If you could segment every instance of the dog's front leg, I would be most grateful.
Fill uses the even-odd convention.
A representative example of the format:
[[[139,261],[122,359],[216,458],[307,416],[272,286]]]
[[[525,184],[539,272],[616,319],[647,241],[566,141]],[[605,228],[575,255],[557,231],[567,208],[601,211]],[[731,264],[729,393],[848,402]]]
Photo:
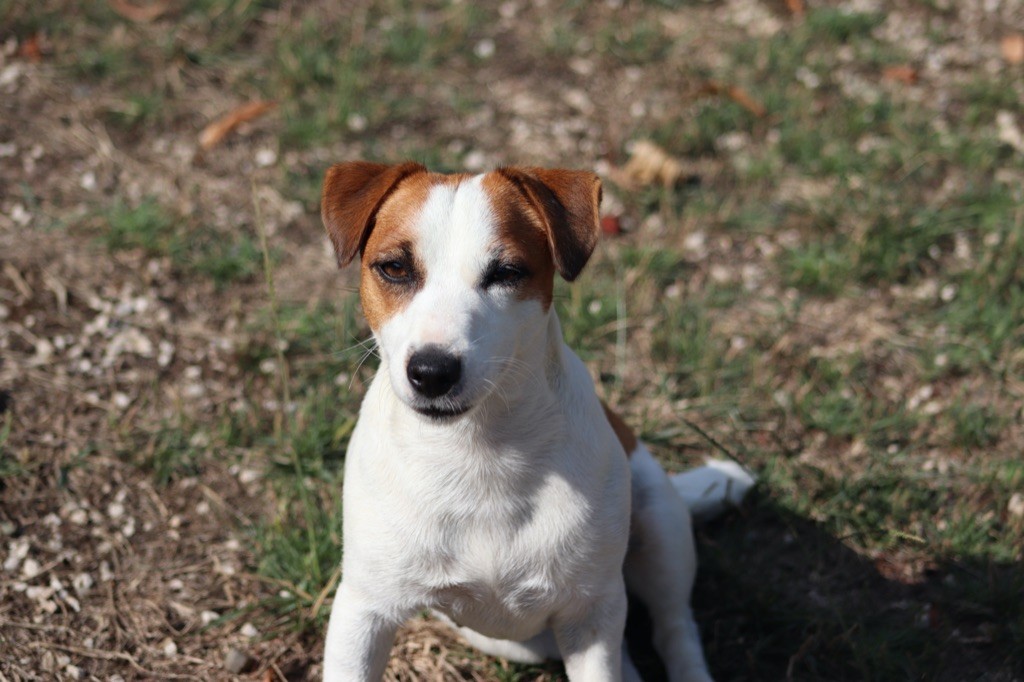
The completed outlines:
[[[622,678],[622,647],[627,601],[624,585],[620,580],[615,588],[603,599],[590,605],[585,611],[571,613],[557,619],[552,625],[569,679],[574,682],[619,682]]]
[[[325,647],[324,666],[324,682],[377,682],[382,679],[396,631],[400,620],[386,614],[362,593],[343,581],[337,590],[329,622]]]

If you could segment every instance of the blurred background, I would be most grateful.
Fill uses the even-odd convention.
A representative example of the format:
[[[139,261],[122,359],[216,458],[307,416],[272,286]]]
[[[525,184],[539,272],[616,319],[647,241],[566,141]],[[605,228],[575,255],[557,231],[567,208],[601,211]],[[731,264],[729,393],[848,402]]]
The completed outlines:
[[[722,680],[1016,680],[1024,676],[1024,60],[1024,3],[1019,0],[749,0],[463,1],[0,0],[0,671],[5,679],[319,679],[322,631],[338,577],[341,469],[358,405],[376,362],[350,272],[337,272],[319,222],[319,186],[326,166],[344,159],[419,160],[438,170],[480,170],[513,163],[595,169],[605,181],[603,240],[586,273],[571,287],[558,283],[556,302],[568,339],[592,368],[599,390],[675,471],[712,456],[735,457],[759,473],[762,483],[746,507],[699,531],[702,572],[693,598],[712,671]],[[427,619],[416,619],[399,635],[387,679],[551,680],[562,677],[560,666],[524,667],[478,656]]]

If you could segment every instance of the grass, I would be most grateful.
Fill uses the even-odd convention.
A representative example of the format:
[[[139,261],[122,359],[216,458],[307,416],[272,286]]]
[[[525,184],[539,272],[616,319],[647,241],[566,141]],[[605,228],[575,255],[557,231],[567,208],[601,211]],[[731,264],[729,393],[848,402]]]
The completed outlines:
[[[1020,454],[1024,323],[1024,197],[1020,185],[1024,157],[997,139],[995,112],[1020,110],[1020,79],[979,68],[936,81],[905,46],[882,39],[887,15],[811,6],[801,22],[780,14],[778,33],[737,38],[716,18],[715,59],[687,61],[694,32],[670,33],[666,16],[703,17],[709,3],[669,0],[608,7],[568,2],[506,22],[495,9],[467,2],[377,0],[340,6],[223,0],[192,0],[158,32],[126,22],[102,3],[84,5],[67,17],[33,5],[12,24],[18,34],[44,27],[55,42],[87,30],[96,36],[64,64],[74,78],[114,93],[105,120],[125,144],[188,118],[168,85],[142,76],[172,63],[188,83],[213,76],[236,99],[257,95],[280,102],[273,133],[290,159],[274,181],[315,215],[321,171],[337,151],[388,159],[410,156],[443,170],[457,169],[468,148],[515,159],[505,119],[523,115],[471,77],[484,72],[504,98],[511,83],[547,103],[560,88],[592,82],[564,66],[581,57],[593,61],[594,84],[640,72],[635,98],[654,102],[638,121],[615,115],[631,103],[601,101],[588,125],[609,129],[597,148],[613,160],[629,137],[650,137],[675,155],[715,167],[686,188],[627,191],[611,186],[637,230],[604,243],[578,283],[556,285],[555,303],[567,341],[592,368],[602,394],[618,404],[673,470],[725,449],[759,471],[762,489],[748,508],[699,531],[703,568],[695,599],[712,668],[724,679],[972,679],[1015,675],[1024,657],[1022,522],[1007,506],[1024,483]],[[374,361],[352,291],[306,301],[281,301],[271,292],[265,308],[249,311],[246,339],[234,358],[247,394],[273,396],[273,405],[218,412],[195,426],[211,440],[201,447],[168,425],[147,440],[143,465],[160,482],[198,474],[212,451],[255,453],[266,466],[271,507],[250,531],[261,559],[254,569],[283,591],[264,604],[280,625],[320,632],[341,551],[339,498],[345,450]],[[101,205],[98,238],[108,249],[166,258],[183,278],[210,279],[224,296],[287,263],[248,231],[227,234],[202,215],[184,216],[153,196],[133,204],[117,198]],[[762,117],[727,97],[694,95],[709,80],[740,87],[767,110]],[[461,124],[486,104],[499,141],[474,138]],[[921,85],[886,80],[886,66],[920,67]],[[538,669],[493,664],[493,679],[535,679]],[[273,238],[308,243],[320,235],[311,217],[296,233]],[[708,245],[699,254],[684,243],[698,229]],[[489,61],[472,51],[485,38],[497,46]],[[585,166],[595,158],[531,160]],[[945,15],[921,2],[920,11],[936,22]],[[655,103],[662,92],[675,93],[670,106]],[[743,278],[747,266],[761,273],[752,284]]]
[[[154,257],[167,257],[177,269],[209,279],[221,288],[230,283],[250,280],[258,273],[260,251],[253,238],[244,234],[223,235],[211,228],[193,223],[165,209],[154,198],[146,198],[135,207],[118,202],[108,209],[104,218],[106,230],[100,235],[100,241],[111,251],[134,249]]]

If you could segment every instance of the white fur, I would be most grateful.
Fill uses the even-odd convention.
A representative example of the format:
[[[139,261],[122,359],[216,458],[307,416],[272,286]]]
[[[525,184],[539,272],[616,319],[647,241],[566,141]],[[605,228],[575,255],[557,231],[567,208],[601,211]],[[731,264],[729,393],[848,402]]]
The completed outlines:
[[[382,362],[367,394],[347,454],[344,484],[344,540],[343,579],[334,601],[327,637],[324,674],[328,682],[381,679],[397,625],[424,608],[433,609],[484,651],[528,662],[561,656],[571,680],[639,680],[622,646],[627,586],[646,602],[653,616],[655,643],[673,680],[709,680],[688,602],[696,566],[688,508],[675,489],[690,478],[671,480],[641,444],[627,460],[597,398],[589,371],[563,342],[558,317],[535,300],[519,300],[507,290],[483,290],[478,283],[496,245],[495,215],[477,177],[455,187],[436,187],[414,221],[417,256],[427,264],[426,280],[409,305],[376,330]],[[405,376],[408,357],[424,344],[436,344],[464,357],[463,381],[454,400],[472,408],[456,419],[438,423],[410,409],[417,399]],[[697,496],[705,508],[715,494]]]

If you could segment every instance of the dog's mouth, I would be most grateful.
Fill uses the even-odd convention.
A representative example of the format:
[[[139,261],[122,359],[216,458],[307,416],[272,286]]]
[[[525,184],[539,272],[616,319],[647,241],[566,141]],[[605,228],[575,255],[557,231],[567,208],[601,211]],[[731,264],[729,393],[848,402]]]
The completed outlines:
[[[471,405],[428,405],[426,406],[413,406],[413,409],[418,413],[437,421],[450,421],[464,414],[470,410]]]

